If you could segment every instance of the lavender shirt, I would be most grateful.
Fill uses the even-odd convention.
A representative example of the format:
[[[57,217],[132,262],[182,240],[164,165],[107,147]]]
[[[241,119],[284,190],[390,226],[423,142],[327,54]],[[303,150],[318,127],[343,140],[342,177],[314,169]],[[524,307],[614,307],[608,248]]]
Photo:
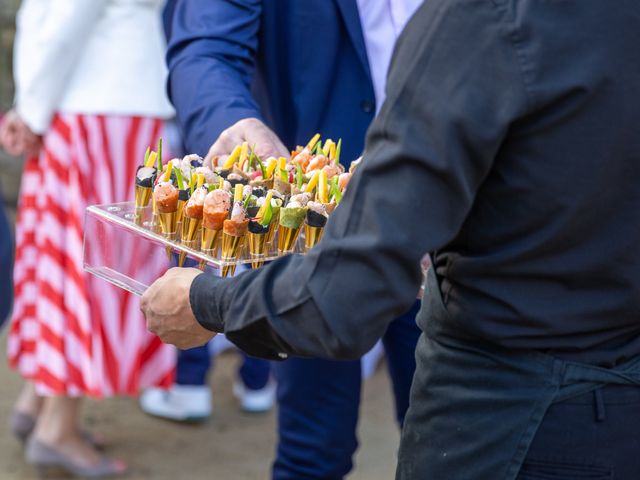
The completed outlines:
[[[374,89],[376,102],[376,113],[380,109],[385,97],[386,76],[395,43],[406,23],[418,7],[422,4],[424,0],[357,0],[358,7]]]

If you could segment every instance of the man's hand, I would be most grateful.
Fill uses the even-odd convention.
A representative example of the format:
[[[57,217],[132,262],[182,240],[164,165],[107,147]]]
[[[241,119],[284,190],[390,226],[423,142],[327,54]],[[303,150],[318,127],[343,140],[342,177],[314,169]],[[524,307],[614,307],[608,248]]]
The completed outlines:
[[[233,150],[236,146],[241,144],[246,141],[250,147],[255,147],[255,153],[261,158],[288,156],[289,152],[275,133],[259,120],[255,118],[248,118],[239,121],[221,133],[219,137],[211,147],[205,159],[205,165],[215,158],[219,158],[219,162],[223,162]]]
[[[159,336],[164,343],[172,344],[181,349],[186,349],[203,345],[215,336],[214,332],[207,330],[198,323],[192,311],[189,298],[190,287],[195,277],[203,272],[194,268],[172,268],[163,276],[154,282],[144,294],[141,300],[141,309],[146,318],[148,330]]]
[[[28,126],[22,119],[15,110],[11,110],[5,116],[0,127],[0,144],[10,155],[17,156],[28,156],[26,157],[36,156],[39,152],[42,140],[40,136],[32,132]]]

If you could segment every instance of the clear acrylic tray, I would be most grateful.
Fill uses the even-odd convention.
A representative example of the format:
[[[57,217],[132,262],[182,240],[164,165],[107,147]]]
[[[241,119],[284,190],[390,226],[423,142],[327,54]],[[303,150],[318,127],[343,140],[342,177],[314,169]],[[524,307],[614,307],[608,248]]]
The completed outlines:
[[[136,209],[134,202],[124,202],[115,204],[91,206],[86,209],[84,245],[84,269],[92,274],[134,294],[141,295],[167,269],[184,261],[184,266],[214,269],[220,274],[233,275],[237,266],[247,264],[256,267],[261,263],[278,258],[278,234],[277,229],[272,242],[268,244],[264,256],[256,257],[250,256],[247,241],[235,260],[222,259],[219,243],[218,248],[210,254],[200,251],[199,234],[198,240],[187,245],[183,244],[179,238],[171,239],[164,236],[159,224],[153,215],[151,206],[143,209]],[[304,228],[290,253],[304,253]],[[180,224],[176,230],[180,233]]]

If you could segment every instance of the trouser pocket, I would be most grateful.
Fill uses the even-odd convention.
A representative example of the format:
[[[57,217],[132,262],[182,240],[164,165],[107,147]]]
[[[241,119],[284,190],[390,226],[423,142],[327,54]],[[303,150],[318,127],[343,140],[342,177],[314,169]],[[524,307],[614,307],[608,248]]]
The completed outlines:
[[[612,469],[606,467],[553,461],[531,460],[527,460],[524,464],[516,480],[614,480]]]

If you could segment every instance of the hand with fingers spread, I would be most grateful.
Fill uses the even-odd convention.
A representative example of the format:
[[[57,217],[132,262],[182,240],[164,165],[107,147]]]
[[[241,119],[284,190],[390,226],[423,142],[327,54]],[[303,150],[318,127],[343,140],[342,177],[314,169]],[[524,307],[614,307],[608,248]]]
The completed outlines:
[[[275,133],[261,121],[255,118],[248,118],[239,121],[227,129],[223,131],[219,137],[211,147],[205,159],[205,165],[212,161],[219,165],[224,161],[237,145],[239,145],[246,141],[251,146],[255,148],[255,153],[262,158],[288,156],[289,152]]]

